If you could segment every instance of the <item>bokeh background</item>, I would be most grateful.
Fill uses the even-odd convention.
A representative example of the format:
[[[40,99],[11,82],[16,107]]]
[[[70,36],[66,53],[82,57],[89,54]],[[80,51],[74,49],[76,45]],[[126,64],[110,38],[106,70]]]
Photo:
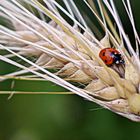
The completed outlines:
[[[14,95],[9,101],[8,99],[9,95],[5,94],[0,94],[0,140],[101,140],[105,139],[112,140],[117,140],[140,139],[140,123],[133,122],[127,119],[117,115],[109,111],[104,109],[97,105],[88,101],[87,101],[80,97],[75,95],[41,95],[37,94],[31,95],[26,95],[22,94]],[[13,81],[12,79],[0,83],[0,91],[7,90],[36,91],[66,91],[66,90],[53,84],[49,82],[41,82],[18,80],[14,80],[14,87],[15,88],[11,89],[11,84]],[[121,18],[122,19],[128,34],[131,36],[132,34],[130,30],[131,28],[129,24],[128,25],[128,20],[125,14],[120,0],[116,1],[116,6],[118,7]],[[132,5],[138,31],[140,31],[140,21],[139,14],[140,0],[133,0]],[[17,70],[17,68],[0,61],[0,74],[5,74],[15,70]],[[79,6],[81,6],[81,12],[86,15],[84,8],[79,0]],[[89,23],[92,28],[93,19]],[[2,21],[1,19],[1,23],[6,24]]]

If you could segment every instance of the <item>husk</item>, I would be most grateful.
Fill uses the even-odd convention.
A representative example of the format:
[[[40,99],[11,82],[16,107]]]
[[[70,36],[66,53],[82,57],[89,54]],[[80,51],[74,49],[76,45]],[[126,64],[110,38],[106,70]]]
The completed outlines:
[[[1,34],[1,38],[6,42],[2,44],[6,46],[9,45],[13,46],[13,44],[20,45],[18,46],[27,49],[25,50],[20,50],[17,52],[23,56],[34,56],[36,59],[35,64],[45,69],[53,69],[58,71],[53,73],[53,74],[64,80],[68,82],[73,82],[84,87],[78,89],[84,92],[87,97],[90,97],[91,100],[117,113],[124,113],[120,115],[128,116],[131,114],[136,117],[130,118],[135,121],[140,121],[135,118],[140,115],[140,97],[138,88],[140,83],[139,82],[139,75],[136,67],[132,64],[133,57],[129,56],[130,60],[128,61],[126,60],[127,63],[119,68],[115,66],[109,67],[106,66],[99,57],[99,53],[102,48],[112,47],[112,44],[110,42],[110,36],[106,35],[97,43],[95,39],[91,37],[87,31],[84,31],[84,33],[80,33],[79,29],[71,26],[65,22],[62,22],[57,16],[47,9],[37,1],[33,0],[33,1],[47,16],[51,18],[51,21],[47,23],[52,30],[55,34],[51,34],[48,30],[41,27],[36,29],[37,31],[42,33],[44,37],[48,39],[54,43],[57,47],[57,48],[49,42],[38,35],[21,26],[18,28],[14,28],[18,30],[14,32],[18,35],[17,39],[10,36],[6,36],[5,34]],[[40,49],[40,46],[51,51],[52,53]],[[23,42],[20,40],[30,41],[28,42],[34,43],[34,45]],[[38,71],[33,65],[28,68]],[[13,25],[16,27],[18,23],[17,24],[15,20]],[[16,77],[16,74],[11,74],[11,76]],[[34,26],[38,26],[36,22],[34,22]],[[59,35],[59,38],[55,37]],[[66,57],[60,57],[64,55]],[[59,54],[61,55],[54,55]]]

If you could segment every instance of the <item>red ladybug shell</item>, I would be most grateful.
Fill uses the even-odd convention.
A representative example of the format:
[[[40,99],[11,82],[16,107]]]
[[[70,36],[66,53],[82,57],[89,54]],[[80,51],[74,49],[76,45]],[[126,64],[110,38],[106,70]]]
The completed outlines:
[[[99,57],[103,60],[105,64],[109,66],[113,64],[114,62],[114,55],[116,54],[120,54],[120,52],[113,48],[104,48],[106,49],[102,49],[99,54]]]

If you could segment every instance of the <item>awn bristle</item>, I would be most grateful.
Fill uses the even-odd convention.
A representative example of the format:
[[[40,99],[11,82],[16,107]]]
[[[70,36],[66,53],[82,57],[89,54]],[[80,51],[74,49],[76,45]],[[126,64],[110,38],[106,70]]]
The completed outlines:
[[[1,75],[1,81],[10,78],[16,78],[20,77],[35,80],[48,80],[65,88],[72,92],[77,94],[106,108],[116,113],[135,121],[140,121],[140,92],[139,85],[140,81],[139,73],[140,75],[139,46],[140,40],[136,30],[131,7],[129,0],[125,1],[123,0],[124,7],[132,25],[136,46],[136,52],[133,48],[128,37],[125,32],[114,4],[113,0],[109,2],[106,0],[101,1],[97,0],[97,5],[90,1],[83,0],[83,4],[89,8],[104,31],[105,35],[101,39],[95,36],[98,31],[93,33],[88,26],[73,0],[68,1],[64,0],[63,1],[66,7],[66,10],[58,3],[54,0],[43,0],[44,4],[43,5],[36,0],[9,0],[0,0],[0,16],[11,22],[11,28],[0,25],[0,49],[10,53],[4,55],[0,55],[0,60],[16,66],[22,70],[17,71],[5,75]],[[114,63],[111,67],[106,66],[100,58],[99,53],[101,49],[113,47],[120,51],[125,61],[125,65],[116,66]],[[61,12],[63,13],[73,21],[72,26],[62,17]],[[25,65],[19,61],[11,59],[15,56],[25,62]],[[112,16],[114,21],[111,21],[108,11]],[[49,72],[50,68],[56,71],[54,72]],[[28,59],[33,55],[34,60]],[[127,44],[128,51],[124,48]],[[115,22],[116,26],[115,28],[113,22]],[[100,11],[95,8],[98,7]],[[77,83],[74,85],[71,83]],[[32,73],[32,75],[28,73]]]

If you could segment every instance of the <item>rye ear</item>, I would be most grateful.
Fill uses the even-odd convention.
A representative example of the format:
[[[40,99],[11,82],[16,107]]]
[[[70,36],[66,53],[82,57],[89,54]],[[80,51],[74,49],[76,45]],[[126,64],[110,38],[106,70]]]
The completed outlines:
[[[130,1],[123,1],[124,8],[130,20],[134,34],[136,48],[135,52],[129,38],[126,34],[113,0],[109,2],[106,0],[101,1],[97,0],[97,5],[92,1],[82,1],[83,6],[84,5],[92,12],[93,16],[100,26],[100,28],[96,27],[96,23],[93,22],[93,31],[89,26],[85,16],[82,15],[76,4],[73,0],[68,1],[64,0],[65,7],[62,7],[59,3],[54,0],[43,0],[44,5],[36,0],[24,0],[21,2],[14,0],[5,0],[0,3],[0,15],[10,20],[14,27],[13,29],[0,25],[0,49],[6,51],[6,55],[0,55],[0,60],[8,63],[20,68],[20,70],[0,76],[0,82],[9,78],[32,80],[37,80],[50,81],[67,89],[70,93],[74,93],[88,100],[96,103],[118,114],[128,118],[134,121],[140,121],[140,92],[139,88],[140,72],[139,49],[140,41],[135,25],[132,12]],[[113,63],[110,67],[106,65],[99,56],[99,52],[104,48],[110,48],[112,47],[117,49],[121,54],[126,64],[117,65]],[[62,16],[63,15],[70,19],[71,23]],[[12,59],[16,56],[17,59]],[[32,57],[35,59],[30,59]]]

